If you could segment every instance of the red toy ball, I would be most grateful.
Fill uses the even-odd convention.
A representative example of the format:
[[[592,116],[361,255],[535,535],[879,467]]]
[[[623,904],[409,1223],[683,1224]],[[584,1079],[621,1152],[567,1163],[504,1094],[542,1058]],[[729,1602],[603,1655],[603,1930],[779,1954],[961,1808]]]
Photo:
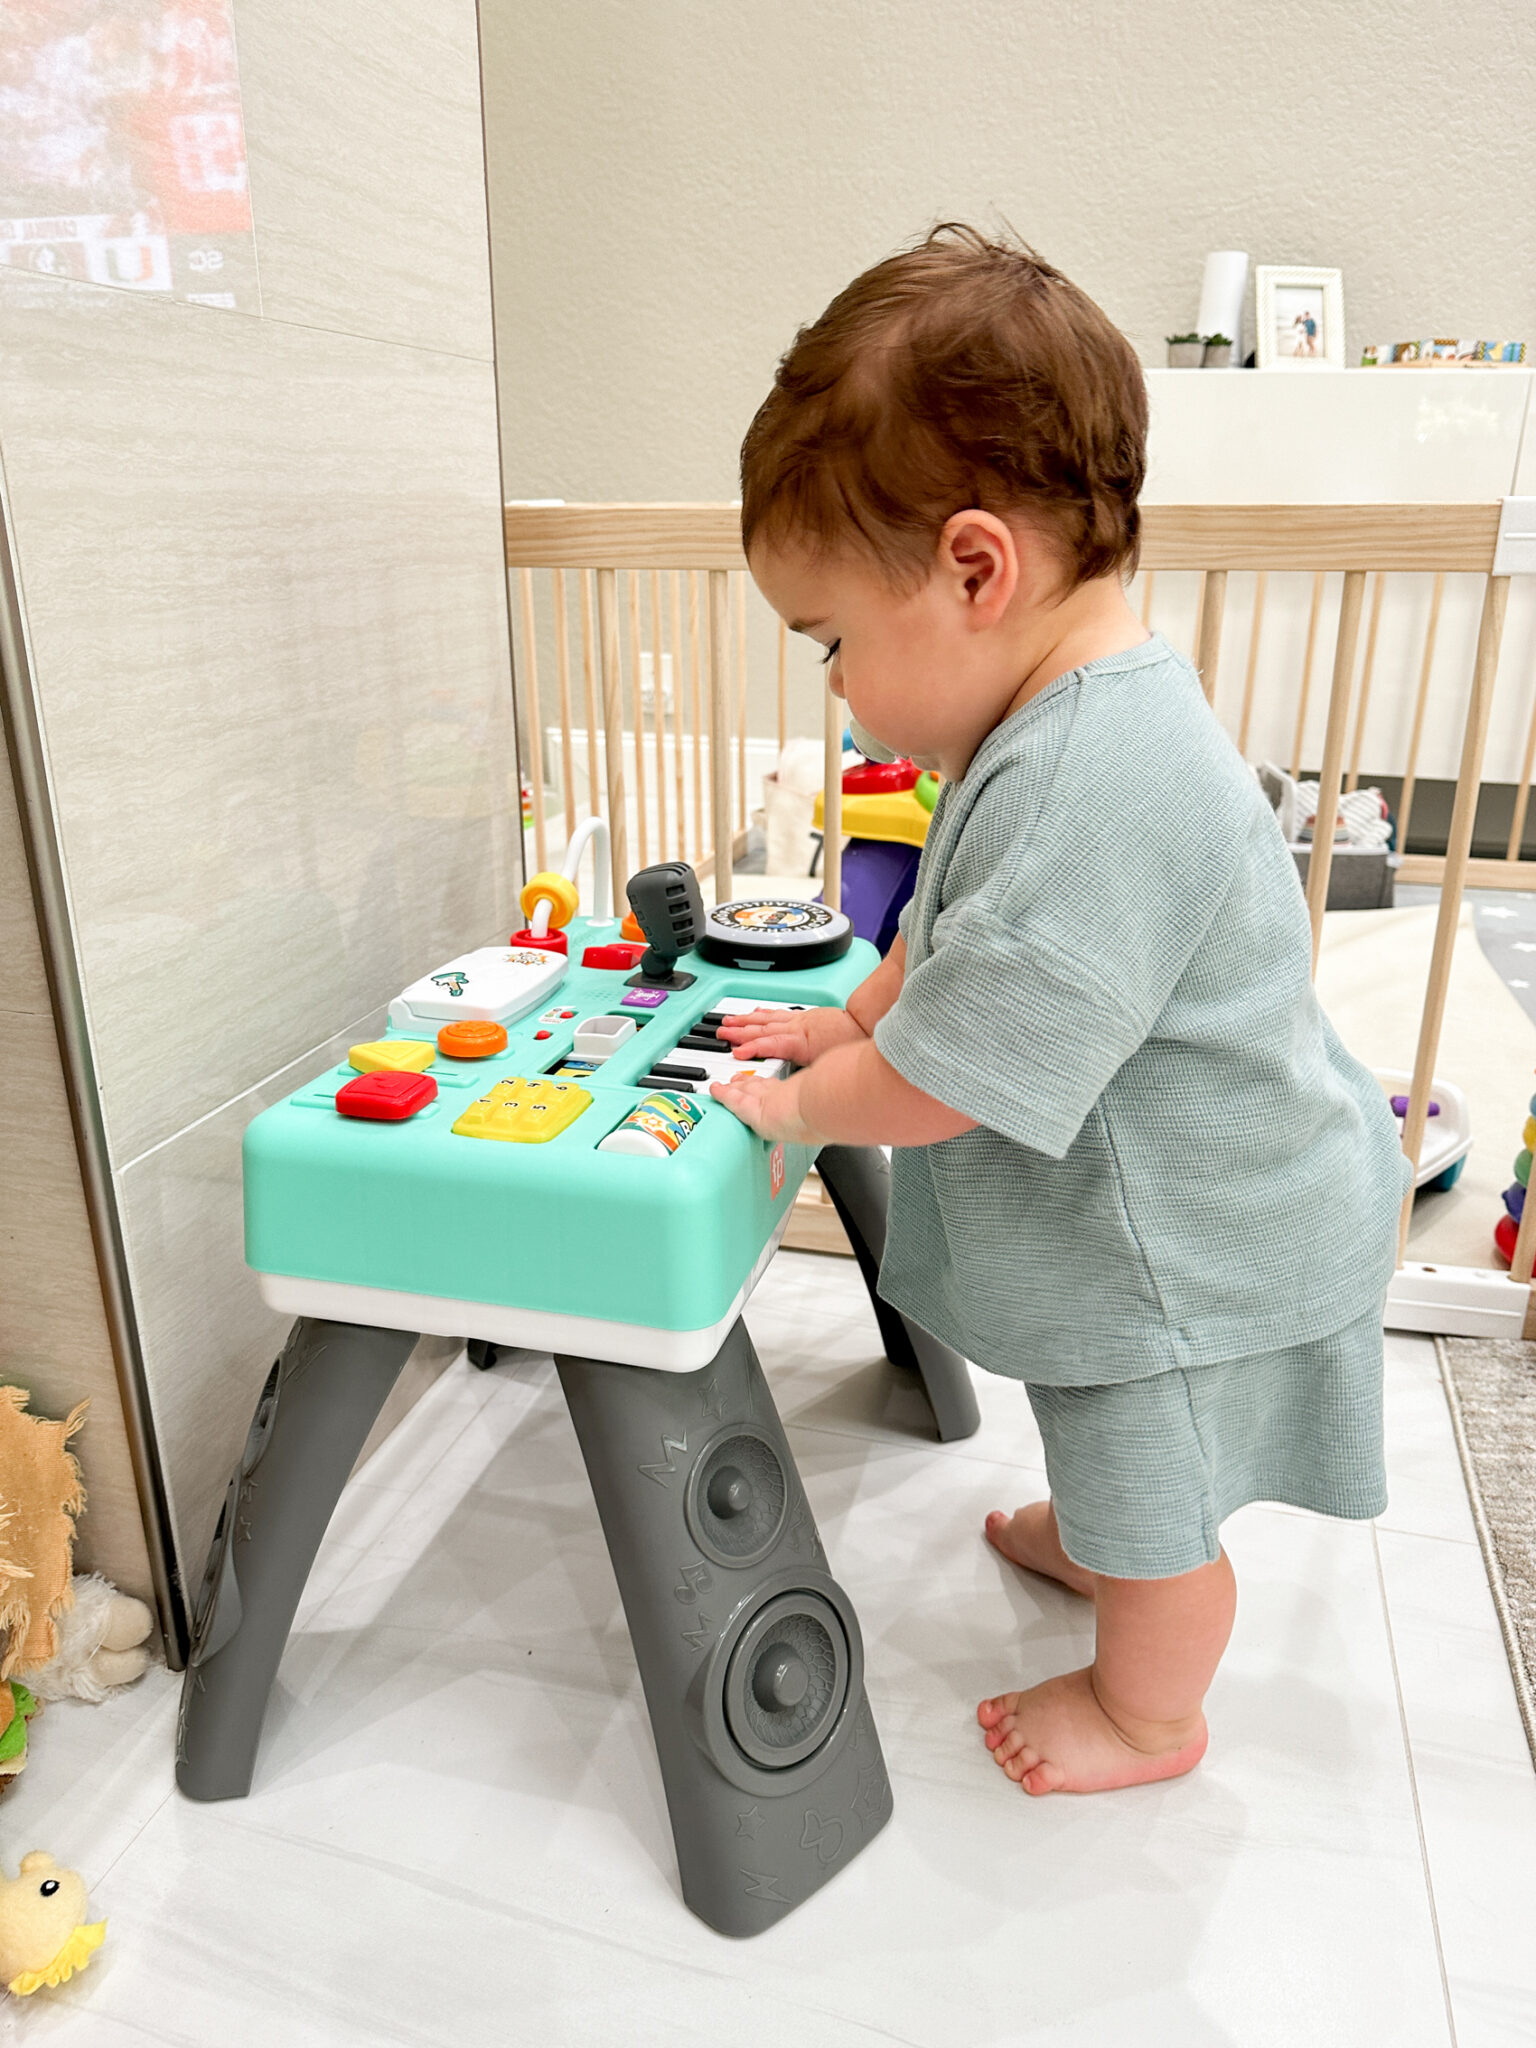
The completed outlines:
[[[1513,1216],[1506,1214],[1498,1219],[1494,1233],[1495,1244],[1501,1256],[1509,1263],[1513,1263],[1519,1225]]]

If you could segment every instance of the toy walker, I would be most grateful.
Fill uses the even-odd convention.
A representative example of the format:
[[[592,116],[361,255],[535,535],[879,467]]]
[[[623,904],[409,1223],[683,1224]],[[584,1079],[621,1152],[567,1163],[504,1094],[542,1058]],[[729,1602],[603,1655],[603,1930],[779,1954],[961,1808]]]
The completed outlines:
[[[644,945],[619,938],[599,883],[599,917],[577,917],[575,866],[594,832],[603,877],[605,828],[591,820],[557,875],[536,875],[521,894],[525,924],[507,945],[473,949],[417,980],[390,1003],[388,1032],[254,1120],[244,1138],[246,1252],[267,1303],[298,1318],[261,1394],[210,1548],[184,1684],[177,1750],[178,1785],[198,1800],[248,1792],[269,1692],[312,1559],[360,1448],[421,1332],[552,1351],[580,1442],[635,1647],[666,1791],[685,1903],[724,1934],[763,1932],[858,1853],[890,1816],[892,1795],[864,1686],[861,1635],[851,1603],[834,1578],[741,1311],[779,1243],[812,1152],[760,1140],[707,1093],[712,1079],[743,1069],[717,1031],[732,1011],[841,1003],[876,962],[873,949],[827,906],[762,899],[704,909],[692,871],[678,862],[644,870],[629,887]],[[815,1161],[857,1252],[889,1359],[920,1374],[942,1437],[969,1436],[980,1419],[964,1361],[877,1298],[889,1171],[879,1150],[828,1146]]]

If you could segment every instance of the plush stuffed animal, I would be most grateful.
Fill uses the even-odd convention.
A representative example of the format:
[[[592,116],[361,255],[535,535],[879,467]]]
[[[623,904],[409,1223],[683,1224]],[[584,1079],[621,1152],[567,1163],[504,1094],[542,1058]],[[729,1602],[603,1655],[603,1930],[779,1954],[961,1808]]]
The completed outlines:
[[[53,1658],[35,1668],[24,1666],[27,1684],[42,1702],[72,1697],[95,1703],[141,1676],[150,1659],[146,1643],[153,1626],[152,1612],[142,1601],[122,1593],[101,1575],[75,1576],[71,1583],[72,1603],[53,1618],[59,1646]],[[0,1735],[0,1754],[3,1758],[3,1739]]]
[[[28,1752],[28,1723],[40,1710],[40,1703],[28,1687],[13,1679],[0,1682],[0,1792],[4,1791],[25,1766]]]
[[[23,1857],[16,1879],[0,1878],[0,1981],[15,1995],[28,1996],[44,1985],[57,1986],[85,1967],[104,1938],[106,1921],[85,1925],[88,1900],[86,1885],[78,1873],[60,1869],[51,1855],[36,1850]]]

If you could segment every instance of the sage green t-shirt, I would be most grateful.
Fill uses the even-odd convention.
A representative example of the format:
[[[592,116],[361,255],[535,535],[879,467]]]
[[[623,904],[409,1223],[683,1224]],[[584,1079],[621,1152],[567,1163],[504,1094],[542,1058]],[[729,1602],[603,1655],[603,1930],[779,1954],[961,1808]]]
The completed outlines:
[[[904,990],[873,1033],[883,1055],[913,1084],[978,1121],[979,1128],[938,1144],[896,1149],[882,1295],[984,1368],[1047,1384],[1099,1384],[1247,1356],[1334,1333],[1380,1303],[1395,1263],[1397,1219],[1409,1172],[1382,1087],[1340,1044],[1312,991],[1310,927],[1295,866],[1265,797],[1206,704],[1191,666],[1158,638],[1063,675],[986,737],[963,779],[941,790],[903,928],[907,946]]]

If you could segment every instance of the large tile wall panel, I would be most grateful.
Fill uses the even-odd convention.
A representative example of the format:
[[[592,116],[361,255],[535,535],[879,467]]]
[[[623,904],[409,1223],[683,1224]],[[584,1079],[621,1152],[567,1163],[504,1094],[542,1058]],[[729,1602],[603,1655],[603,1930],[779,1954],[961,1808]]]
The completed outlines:
[[[465,358],[66,286],[8,292],[0,271],[0,327],[8,356],[0,419],[40,696],[113,1163],[119,1169],[377,1006],[434,960],[507,930],[515,917],[516,769],[507,648],[492,367]]]
[[[153,1600],[147,1551],[97,1271],[8,765],[0,750],[0,1022],[5,1047],[6,1085],[0,1092],[0,1381],[28,1388],[33,1413],[62,1417],[84,1396],[92,1401],[87,1421],[75,1444],[87,1486],[87,1508],[77,1522],[76,1565],[82,1571],[100,1570],[136,1596]]]
[[[263,309],[267,317],[381,337],[490,361],[492,341],[475,8],[399,0],[236,0],[236,27]]]
[[[252,1117],[346,1056],[347,1045],[380,1032],[386,1019],[380,1008],[141,1159],[119,1178],[128,1252],[151,1399],[184,1580],[194,1590],[228,1479],[248,1428],[264,1375],[280,1349],[292,1319],[266,1309],[244,1260],[240,1152],[242,1133]]]

